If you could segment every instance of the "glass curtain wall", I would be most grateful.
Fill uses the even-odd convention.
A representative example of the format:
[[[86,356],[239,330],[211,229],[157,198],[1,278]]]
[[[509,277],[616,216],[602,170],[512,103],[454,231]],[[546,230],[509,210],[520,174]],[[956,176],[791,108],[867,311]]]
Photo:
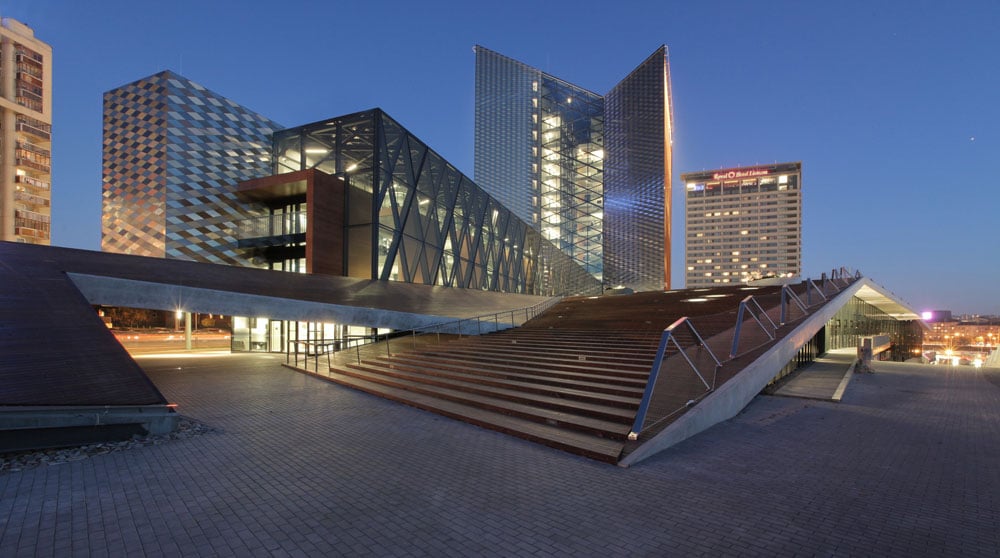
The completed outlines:
[[[672,124],[667,47],[661,47],[611,90],[605,97],[606,150],[604,196],[604,221],[605,279],[608,284],[629,286],[638,290],[670,289],[671,204],[672,150],[671,144]]]
[[[507,292],[550,295],[597,293],[600,283],[531,228],[390,117],[377,109],[274,133],[274,161],[276,174],[312,168],[341,177],[348,187],[346,209],[348,276]]]
[[[922,343],[923,335],[919,322],[915,320],[901,321],[890,316],[877,308],[855,297],[839,311],[826,325],[826,349],[857,348],[860,338],[877,335],[889,335],[893,346],[891,358],[898,361],[906,360],[915,354],[919,355]]]
[[[603,279],[603,215],[604,101],[601,96],[543,75],[539,101],[540,140],[538,154],[538,169],[540,226],[543,237],[557,245],[599,281]]]

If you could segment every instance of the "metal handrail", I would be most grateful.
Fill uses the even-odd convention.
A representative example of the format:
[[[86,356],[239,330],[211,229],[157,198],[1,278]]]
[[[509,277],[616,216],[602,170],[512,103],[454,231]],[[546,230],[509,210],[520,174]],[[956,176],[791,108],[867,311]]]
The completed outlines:
[[[787,323],[788,309],[788,299],[792,300],[804,314],[809,314],[807,309],[798,296],[789,285],[783,285],[781,291],[781,298],[780,325]]]
[[[697,345],[705,348],[716,364],[716,374],[722,365],[703,340],[687,317],[683,317],[666,329],[662,336],[635,420],[628,435],[628,440],[636,440],[642,431],[653,393],[669,342],[673,340],[674,344],[678,351],[706,387],[706,394],[716,390],[716,377],[709,383],[697,368],[673,335],[673,330],[683,324],[687,324],[697,340]],[[768,337],[770,342],[775,339],[780,325],[776,325],[754,296],[750,295],[740,302],[734,334],[730,359],[736,359],[744,315],[747,311]],[[781,327],[787,323],[789,299],[807,315],[812,305],[810,287],[817,292],[824,302],[828,300],[825,293],[827,284],[831,284],[838,293],[843,288],[828,280],[825,272],[822,276],[823,288],[818,287],[815,282],[808,278],[804,281],[808,303],[803,303],[800,296],[788,285],[783,285],[781,291],[780,317]],[[852,275],[846,268],[833,271],[832,275],[845,282],[845,287],[855,280],[863,277],[859,270]],[[656,421],[661,422],[681,409],[679,409]],[[697,401],[690,400],[688,406]]]
[[[563,297],[555,297],[543,301],[533,306],[471,317],[445,321],[409,330],[396,331],[373,336],[373,343],[377,343],[380,339],[385,338],[386,348],[387,359],[392,357],[389,345],[389,339],[394,336],[399,337],[407,336],[411,337],[412,348],[416,348],[416,337],[418,333],[422,335],[431,334],[436,334],[440,341],[440,335],[444,329],[452,329],[456,324],[459,337],[463,335],[465,322],[475,322],[476,335],[481,335],[483,330],[482,323],[487,322],[492,322],[492,332],[501,331],[499,318],[510,315],[510,327],[517,327],[516,319],[523,312],[525,318],[522,324],[537,316],[560,301]],[[359,364],[361,363],[360,354],[360,348],[358,347],[356,357]]]
[[[533,306],[471,317],[445,321],[412,329],[411,332],[430,333],[440,334],[443,328],[458,324],[458,336],[462,335],[463,330],[462,323],[476,321],[476,335],[482,335],[482,322],[493,322],[493,331],[500,331],[499,317],[510,315],[512,327],[515,327],[516,317],[523,312],[525,317],[523,323],[543,312],[560,301],[563,297],[555,297],[541,302]]]
[[[736,358],[742,331],[743,317],[748,311],[750,315],[768,337],[772,341],[775,337],[775,332],[777,327],[753,295],[749,295],[740,302],[735,325],[731,350],[729,357],[731,359]],[[763,322],[757,314],[764,316],[770,326],[770,330]],[[757,308],[754,313],[751,303]]]
[[[808,278],[805,280],[806,288],[807,305],[812,307],[812,290],[815,290],[820,297],[821,297],[823,302],[827,301],[828,299],[821,289],[817,286],[813,280]],[[810,291],[810,285],[813,288]]]
[[[705,386],[708,392],[714,390],[717,371],[722,365],[697,331],[692,322],[686,317],[682,317],[665,329],[662,335],[647,382],[641,402],[636,414],[636,418],[628,435],[628,440],[636,440],[643,427],[648,409],[669,342],[672,340],[679,353],[692,369]],[[672,332],[682,325],[686,325],[697,341],[697,345],[704,348],[712,358],[716,364],[711,384],[707,381],[688,356]]]
[[[323,339],[301,340],[296,339],[288,341],[294,348],[294,365],[298,367],[299,357],[299,347],[304,345],[305,349],[303,353],[307,368],[308,366],[308,357],[310,356],[309,347],[316,347],[322,349],[326,349],[341,341],[337,339]],[[312,352],[312,354],[317,371],[319,370],[318,361],[320,354],[326,354],[329,368],[330,364],[330,350],[317,350]],[[292,350],[286,350],[286,364],[288,364],[292,354]]]

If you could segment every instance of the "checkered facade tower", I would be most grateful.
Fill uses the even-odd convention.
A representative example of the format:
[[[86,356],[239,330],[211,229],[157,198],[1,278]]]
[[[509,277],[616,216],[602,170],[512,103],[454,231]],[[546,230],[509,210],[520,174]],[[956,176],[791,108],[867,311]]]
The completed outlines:
[[[284,127],[170,71],[164,71],[104,93],[103,119],[102,251],[234,265],[253,265],[236,251],[235,224],[241,220],[266,214],[266,208],[257,208],[235,198],[236,183],[271,173],[271,133]]]

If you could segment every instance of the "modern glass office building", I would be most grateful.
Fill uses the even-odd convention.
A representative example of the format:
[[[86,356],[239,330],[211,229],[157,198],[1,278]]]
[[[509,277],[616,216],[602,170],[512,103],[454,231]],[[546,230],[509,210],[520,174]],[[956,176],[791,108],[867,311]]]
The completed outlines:
[[[669,288],[671,125],[669,71],[666,48],[661,47],[604,97],[483,47],[476,46],[475,177],[478,184],[605,285],[650,290]]]
[[[235,196],[237,182],[270,173],[271,132],[284,127],[170,71],[164,71],[104,93],[103,119],[103,166],[102,251],[235,265],[255,265],[236,251],[235,224],[249,216],[265,214],[260,206],[244,203]]]
[[[686,288],[718,286],[722,284],[741,283],[766,278],[792,278],[801,275],[802,180],[801,162],[726,169],[682,174],[682,180],[686,186],[685,238],[686,252]]]
[[[240,183],[237,195],[245,202],[265,206],[268,214],[243,220],[238,225],[238,245],[245,259],[265,263],[271,269],[518,293],[546,295],[598,294],[602,286],[594,277],[381,110],[375,109],[276,132],[273,137],[273,175]],[[277,350],[305,341],[333,347],[368,333],[365,328],[346,324],[292,323],[269,319],[236,317],[234,321],[233,344],[236,349]]]
[[[295,269],[294,260],[303,259],[347,276],[517,293],[556,295],[600,292],[600,283],[527,224],[380,109],[375,109],[276,132],[273,137],[273,177],[246,183],[239,188],[244,199],[266,203],[269,207],[268,225],[263,233],[259,219],[245,222],[239,235],[241,244],[250,250],[250,258],[265,259],[273,269]],[[289,223],[301,223],[303,238],[300,252],[285,238]],[[343,227],[342,242],[320,232],[331,219]],[[314,243],[325,237],[323,252],[314,250],[308,259],[305,255],[310,234]],[[308,210],[317,202],[328,207],[322,212]],[[334,188],[343,193],[327,196]]]
[[[104,193],[102,250],[309,273],[537,295],[598,294],[602,286],[598,279],[384,112],[374,109],[287,129],[171,72],[163,72],[105,93]],[[285,351],[295,342],[341,341],[368,331],[353,324],[291,323],[264,317],[233,317],[233,347],[237,350]]]

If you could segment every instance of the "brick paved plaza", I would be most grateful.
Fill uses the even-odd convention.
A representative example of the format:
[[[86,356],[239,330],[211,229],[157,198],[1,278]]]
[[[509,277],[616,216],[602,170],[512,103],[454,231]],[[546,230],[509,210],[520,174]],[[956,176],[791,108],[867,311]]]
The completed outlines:
[[[546,556],[837,555],[916,556],[999,556],[1000,550],[1000,372],[877,362],[875,374],[856,374],[841,403],[759,396],[743,414],[631,469],[616,468],[362,394],[284,369],[277,356],[231,356],[139,359],[157,385],[182,413],[217,429],[204,435],[0,476],[0,556]]]

